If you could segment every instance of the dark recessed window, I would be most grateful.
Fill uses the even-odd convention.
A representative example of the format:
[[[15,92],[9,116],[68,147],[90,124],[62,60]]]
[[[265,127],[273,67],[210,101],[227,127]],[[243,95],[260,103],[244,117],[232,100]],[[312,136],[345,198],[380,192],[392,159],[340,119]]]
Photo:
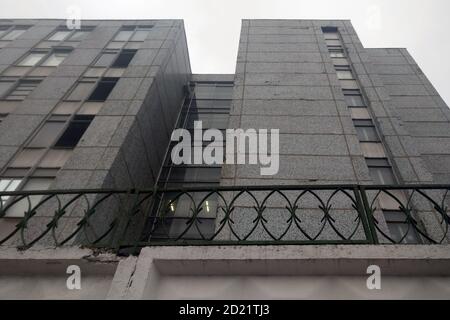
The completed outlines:
[[[413,221],[408,219],[405,213],[401,211],[387,210],[383,210],[384,217],[389,230],[391,239],[396,243],[413,244],[420,244],[421,241],[413,225]]]
[[[326,27],[322,27],[322,32],[325,33],[336,33],[338,32],[338,28],[337,27],[325,26]]]
[[[350,89],[344,89],[343,91],[344,97],[349,107],[361,107],[366,106],[360,90]]]
[[[112,67],[117,68],[124,68],[128,67],[129,64],[133,58],[136,53],[136,50],[122,50],[112,65]]]
[[[370,119],[364,120],[354,119],[353,121],[358,137],[361,142],[378,142],[381,140],[380,139],[374,126],[372,121]]]
[[[366,158],[366,162],[369,170],[370,175],[372,179],[376,184],[385,185],[391,185],[396,184],[396,179],[391,167],[387,159],[386,158],[370,159]]]
[[[55,145],[55,147],[68,148],[74,148],[78,143],[81,138],[89,126],[95,116],[80,115],[76,115],[70,123],[66,130],[64,132]]]
[[[88,99],[88,101],[105,101],[116,84],[119,78],[103,78],[98,82],[97,86],[91,94]]]

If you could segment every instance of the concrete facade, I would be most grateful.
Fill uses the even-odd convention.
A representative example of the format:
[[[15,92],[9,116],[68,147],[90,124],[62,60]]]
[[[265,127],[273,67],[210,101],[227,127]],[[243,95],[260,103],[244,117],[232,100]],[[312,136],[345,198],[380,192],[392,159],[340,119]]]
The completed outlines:
[[[409,54],[406,49],[368,49],[363,47],[349,20],[242,20],[235,75],[192,75],[183,21],[178,20],[86,21],[85,25],[94,29],[79,43],[59,43],[58,46],[74,46],[67,58],[22,102],[0,101],[0,114],[7,114],[0,124],[0,169],[4,174],[15,158],[104,50],[123,27],[149,25],[153,26],[145,39],[140,42],[135,55],[64,165],[57,173],[50,189],[112,189],[153,188],[157,183],[169,149],[170,135],[176,125],[190,82],[235,81],[228,128],[257,129],[280,128],[280,171],[272,176],[260,176],[259,166],[225,164],[222,168],[220,186],[374,184],[361,144],[324,36],[323,26],[337,28],[349,62],[398,184],[450,184],[450,110]],[[440,246],[331,246],[146,247],[137,257],[122,258],[104,253],[97,257],[91,251],[69,246],[57,249],[40,248],[22,253],[15,252],[16,238],[0,248],[0,260],[5,273],[0,280],[0,298],[107,298],[111,299],[230,298],[254,299],[265,298],[450,298],[449,262],[447,240]],[[0,49],[0,72],[5,72],[30,50],[38,49],[49,35],[65,23],[60,20],[15,20],[3,24],[31,25],[26,32]],[[233,218],[239,235],[245,235],[249,231],[256,216],[254,200],[243,196],[236,204]],[[88,285],[86,290],[76,293],[64,291],[65,266],[78,263],[86,270]],[[333,213],[346,236],[355,231],[344,223],[353,219],[352,204],[340,194],[333,204]],[[365,287],[366,269],[371,264],[380,265],[388,277],[384,291],[372,292]],[[274,217],[270,222],[271,231],[280,235],[289,216],[279,198],[268,204]],[[53,212],[49,207],[36,215],[24,236],[32,238],[52,220]],[[113,199],[105,204],[95,224],[107,227],[122,206],[119,200]],[[59,221],[62,232],[69,235],[83,216],[83,206],[74,208]],[[433,214],[419,219],[427,233],[449,240],[443,226]],[[322,218],[314,199],[307,199],[300,219],[312,225]],[[0,218],[0,236],[15,227],[18,219]],[[249,240],[271,240],[260,227]],[[235,236],[226,227],[218,240],[236,240]],[[305,240],[298,230],[287,235],[288,240]],[[434,209],[414,199],[422,214]],[[137,231],[145,224],[144,217],[136,217]],[[39,246],[49,246],[50,234],[39,242]],[[387,230],[385,220],[377,210],[381,228]],[[333,230],[328,227],[322,233],[333,240]],[[363,238],[362,226],[357,227],[356,238]],[[61,267],[53,269],[48,267],[51,260]],[[41,290],[26,292],[31,286],[38,286]],[[1,80],[6,81],[8,77],[0,73]],[[219,289],[208,291],[211,285]]]

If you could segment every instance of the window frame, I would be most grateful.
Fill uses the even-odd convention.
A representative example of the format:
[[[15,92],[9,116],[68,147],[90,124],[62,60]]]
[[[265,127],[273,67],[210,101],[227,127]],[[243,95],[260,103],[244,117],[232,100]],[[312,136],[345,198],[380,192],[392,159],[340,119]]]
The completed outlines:
[[[8,42],[16,40],[25,33],[25,32],[29,30],[31,26],[27,25],[11,25],[6,27],[9,27],[5,29],[5,32],[0,35],[0,41],[3,42]],[[13,32],[18,30],[23,30],[23,32],[11,39],[4,39]]]
[[[108,98],[121,78],[118,77],[100,77],[97,82],[95,86],[91,92],[88,96],[84,101],[85,102],[105,102]],[[110,83],[114,82],[113,83],[112,87],[104,99],[104,100],[93,99],[93,97],[92,97],[101,84]],[[114,80],[105,80],[107,79],[116,79]]]
[[[31,74],[36,70],[40,68],[55,69],[70,55],[74,48],[68,47],[54,47],[50,49],[32,49],[26,53],[21,57],[10,67],[6,69],[3,73],[3,77],[18,77],[22,78],[27,77],[36,77]],[[47,66],[43,65],[53,54],[57,54],[59,53],[65,53],[68,55],[56,66]],[[19,64],[24,61],[27,57],[34,53],[39,54],[45,54],[33,65],[28,66],[24,65]],[[4,74],[14,68],[19,69],[26,69],[25,73],[18,75],[12,75]],[[46,77],[47,75],[40,77]],[[50,71],[50,73],[54,71]]]
[[[86,26],[82,27],[79,29],[67,29],[69,28],[63,26],[59,26],[48,35],[44,40],[45,41],[54,42],[52,43],[63,42],[79,42],[85,40],[85,37],[80,39],[72,40],[71,39],[75,33],[79,32],[84,32],[88,33],[93,31],[95,28],[95,26]],[[67,32],[67,34],[63,39],[59,40],[51,40],[52,37],[58,33],[59,32]]]
[[[390,173],[392,177],[392,184],[397,184],[397,178],[395,173],[390,163],[388,158],[387,157],[385,158],[365,158],[367,167],[368,167],[370,176],[373,181],[375,182],[372,175],[374,169],[375,170],[380,169],[384,169],[389,170]],[[382,182],[379,184],[384,185],[389,185],[387,184]],[[380,176],[383,177],[382,173]]]
[[[408,217],[403,211],[399,210],[383,210],[382,211],[384,219],[389,231],[390,238],[396,242],[394,243],[403,244],[423,244],[423,241],[420,235],[416,230],[411,224],[411,222],[408,222]],[[394,235],[390,227],[395,225],[404,226],[409,229],[407,235],[402,234],[397,237],[397,235]],[[410,239],[408,239],[408,235],[412,234],[413,242],[410,242]],[[403,236],[404,238],[402,242],[400,241]],[[399,217],[394,217],[395,214]]]

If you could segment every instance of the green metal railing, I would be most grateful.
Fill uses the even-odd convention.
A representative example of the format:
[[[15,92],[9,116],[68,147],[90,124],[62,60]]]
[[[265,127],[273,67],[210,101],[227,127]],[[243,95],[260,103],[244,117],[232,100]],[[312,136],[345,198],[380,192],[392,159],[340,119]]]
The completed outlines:
[[[66,190],[11,192],[0,192],[0,245],[14,246],[24,250],[36,245],[56,246],[79,245],[109,249],[116,251],[134,251],[145,246],[160,245],[228,245],[301,244],[445,244],[449,241],[448,230],[450,219],[448,209],[450,185],[365,186],[361,185],[314,185],[310,186],[259,186],[211,187],[155,190]],[[394,221],[385,218],[394,216]]]

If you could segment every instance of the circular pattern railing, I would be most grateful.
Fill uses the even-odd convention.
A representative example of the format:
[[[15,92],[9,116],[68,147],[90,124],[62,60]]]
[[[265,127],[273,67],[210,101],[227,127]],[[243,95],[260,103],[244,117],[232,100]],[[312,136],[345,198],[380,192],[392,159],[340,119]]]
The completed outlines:
[[[154,190],[69,190],[10,192],[0,192],[0,245],[15,246],[24,250],[36,245],[54,246],[79,245],[117,250],[137,250],[143,246],[160,245],[274,244],[446,244],[448,240],[450,186],[440,185],[391,186],[334,185],[330,186],[267,186],[221,187]]]

